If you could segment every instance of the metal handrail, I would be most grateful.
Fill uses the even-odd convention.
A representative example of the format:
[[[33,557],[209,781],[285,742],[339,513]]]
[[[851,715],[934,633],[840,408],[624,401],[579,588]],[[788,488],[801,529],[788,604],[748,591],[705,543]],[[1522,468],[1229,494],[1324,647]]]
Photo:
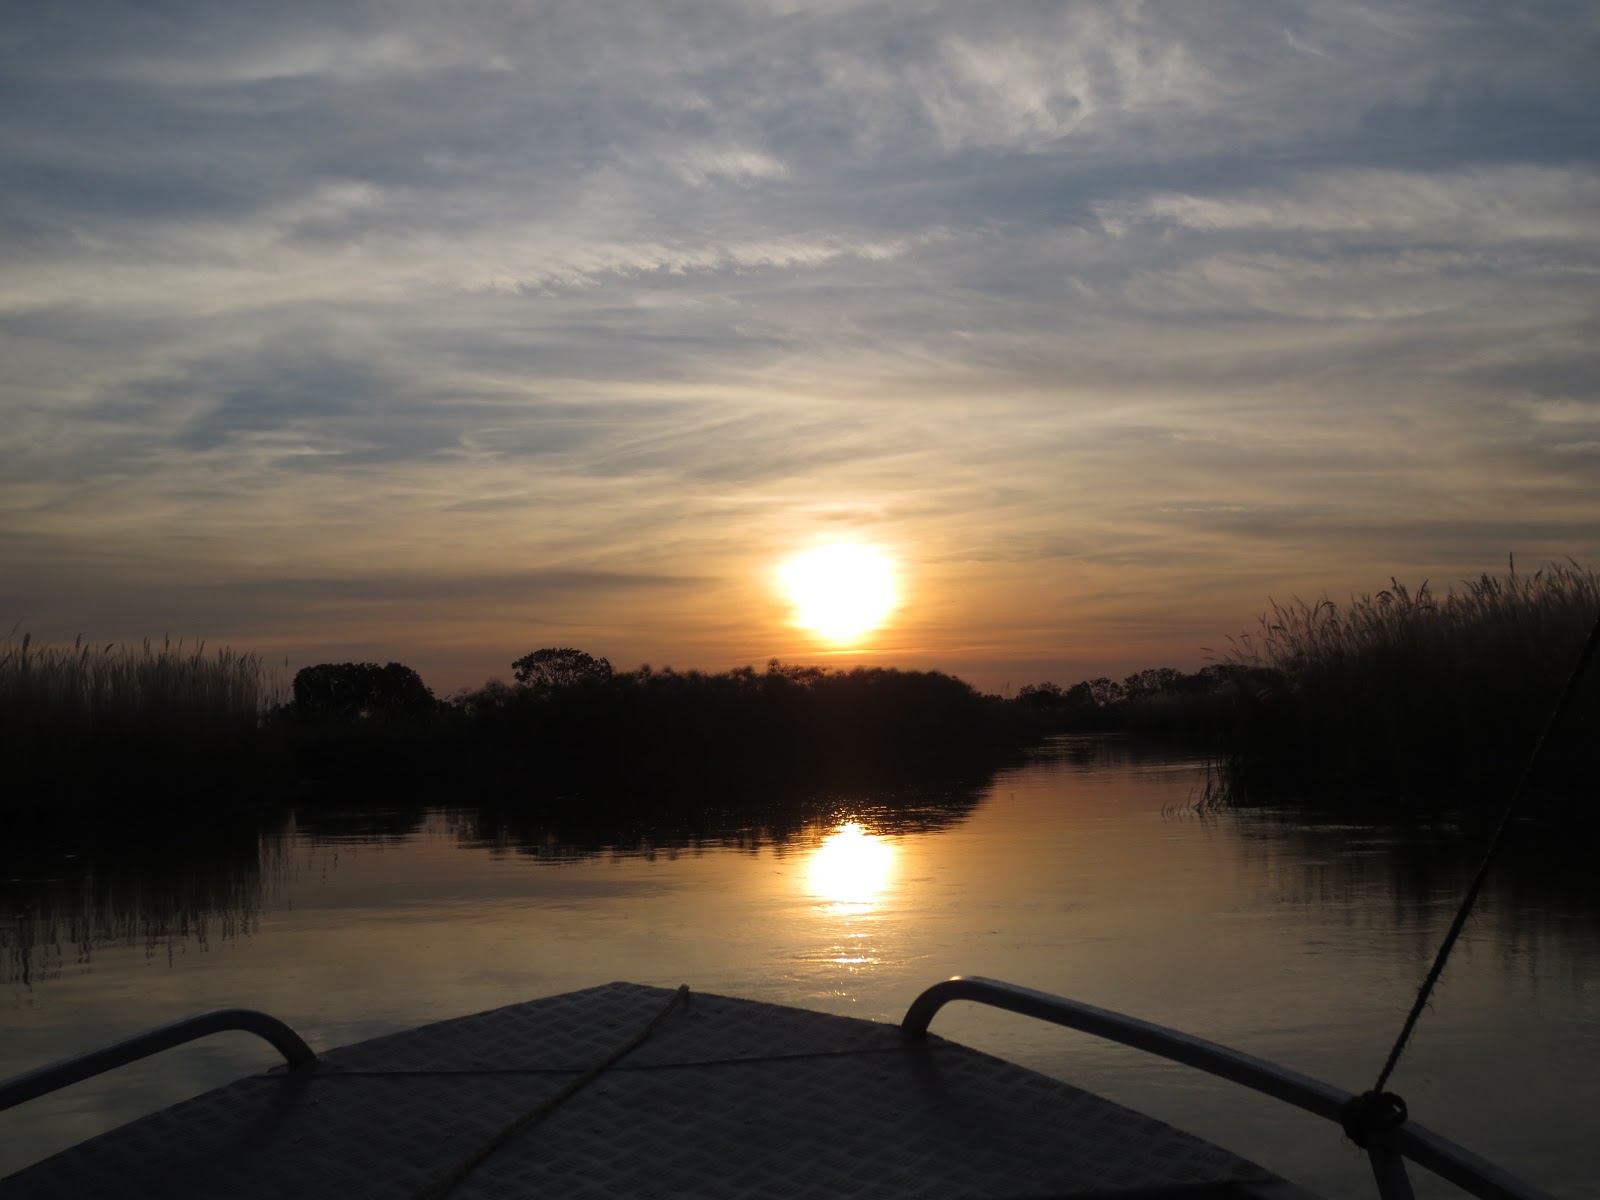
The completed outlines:
[[[306,1070],[317,1066],[316,1055],[299,1035],[286,1023],[259,1011],[237,1008],[217,1010],[180,1019],[112,1044],[29,1071],[0,1082],[0,1111],[160,1052],[219,1032],[238,1031],[254,1034],[266,1040],[284,1056],[291,1070]]]
[[[924,1037],[934,1015],[947,1003],[957,1000],[973,1001],[1057,1024],[1151,1053],[1235,1082],[1339,1123],[1352,1094],[1315,1078],[1184,1032],[1055,995],[993,979],[973,976],[953,978],[929,987],[913,1001],[900,1026],[910,1037]],[[1366,1147],[1381,1195],[1387,1200],[1408,1200],[1412,1194],[1402,1161],[1407,1158],[1482,1200],[1554,1200],[1549,1194],[1517,1178],[1432,1131],[1408,1121],[1394,1128],[1371,1134]]]

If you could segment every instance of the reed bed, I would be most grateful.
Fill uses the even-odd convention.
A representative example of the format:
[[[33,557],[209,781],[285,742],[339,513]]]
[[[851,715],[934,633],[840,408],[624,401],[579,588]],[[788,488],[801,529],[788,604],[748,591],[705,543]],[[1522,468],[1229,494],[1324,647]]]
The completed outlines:
[[[1271,800],[1302,794],[1442,800],[1463,807],[1503,804],[1573,667],[1589,630],[1600,615],[1600,580],[1594,571],[1568,561],[1528,574],[1481,575],[1439,596],[1425,583],[1413,590],[1400,583],[1340,606],[1326,599],[1273,604],[1254,633],[1236,639],[1224,660],[1250,682],[1227,695],[1219,734],[1220,788],[1231,800]],[[1600,762],[1600,664],[1594,665],[1548,754],[1539,779],[1546,802],[1572,796],[1591,784]]]
[[[195,643],[145,640],[137,646],[86,643],[80,638],[70,645],[39,644],[27,635],[0,643],[0,737],[7,766],[9,806],[30,807],[61,799],[115,804],[128,797],[190,798],[236,792],[251,780],[259,750],[258,730],[263,712],[281,696],[281,687],[259,656]]]

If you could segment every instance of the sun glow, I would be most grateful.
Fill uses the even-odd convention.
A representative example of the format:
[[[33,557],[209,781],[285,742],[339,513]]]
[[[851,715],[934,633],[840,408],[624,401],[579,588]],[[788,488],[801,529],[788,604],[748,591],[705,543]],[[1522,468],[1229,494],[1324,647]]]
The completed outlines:
[[[896,602],[890,561],[876,549],[858,545],[838,544],[814,549],[791,560],[781,569],[782,582],[794,606],[796,623],[832,641],[851,641],[881,625]]]
[[[807,881],[811,895],[835,905],[856,908],[869,908],[889,886],[895,852],[891,844],[868,832],[858,822],[847,822],[825,837],[809,859]]]

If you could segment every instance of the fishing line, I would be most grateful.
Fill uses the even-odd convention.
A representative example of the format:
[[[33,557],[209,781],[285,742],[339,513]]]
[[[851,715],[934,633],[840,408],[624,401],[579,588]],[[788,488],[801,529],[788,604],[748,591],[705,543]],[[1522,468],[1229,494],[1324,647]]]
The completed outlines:
[[[1347,1133],[1359,1144],[1365,1144],[1365,1133],[1375,1128],[1397,1125],[1404,1121],[1406,1111],[1403,1099],[1382,1091],[1400,1059],[1470,913],[1511,822],[1525,799],[1527,788],[1554,730],[1563,718],[1600,641],[1600,617],[1597,617],[1563,690],[1543,728],[1518,779],[1510,801],[1497,826],[1483,858],[1371,1091],[1351,1099],[1344,1122]]]

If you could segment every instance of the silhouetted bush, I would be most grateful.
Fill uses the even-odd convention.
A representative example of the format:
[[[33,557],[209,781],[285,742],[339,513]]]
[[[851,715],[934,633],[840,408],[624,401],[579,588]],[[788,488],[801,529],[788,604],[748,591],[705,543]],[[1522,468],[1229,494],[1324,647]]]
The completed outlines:
[[[583,671],[538,687],[509,688],[497,682],[455,698],[452,708],[464,727],[464,742],[475,772],[501,778],[518,777],[531,789],[549,792],[664,785],[693,781],[720,786],[794,778],[817,782],[897,778],[950,770],[954,765],[992,760],[1003,746],[1015,743],[1024,726],[1007,718],[1005,706],[949,675],[875,668],[839,672],[773,663],[763,673],[747,667],[719,674],[641,668],[635,672]]]
[[[515,678],[518,686],[542,693],[583,683],[607,681],[614,672],[608,659],[595,657],[575,648],[544,648],[523,656],[512,663]]]
[[[299,670],[292,683],[292,704],[274,711],[266,720],[266,736],[276,743],[278,757],[286,765],[300,794],[335,781],[344,790],[391,799],[411,791],[414,784],[429,782],[459,760],[450,751],[451,734],[448,707],[436,699],[415,670],[398,662],[376,663],[324,663]]]
[[[438,703],[415,670],[393,661],[381,667],[373,663],[346,663],[320,664],[299,670],[293,681],[292,693],[296,714],[303,718],[317,720],[386,720],[430,715]]]
[[[1225,698],[1243,669],[1213,664],[1191,674],[1172,667],[1142,669],[1119,682],[1104,676],[1078,682],[1065,689],[1051,682],[1023,686],[1013,704],[1023,715],[1021,720],[1047,732],[1125,732],[1168,743],[1204,743],[1219,729],[1217,700]]]

